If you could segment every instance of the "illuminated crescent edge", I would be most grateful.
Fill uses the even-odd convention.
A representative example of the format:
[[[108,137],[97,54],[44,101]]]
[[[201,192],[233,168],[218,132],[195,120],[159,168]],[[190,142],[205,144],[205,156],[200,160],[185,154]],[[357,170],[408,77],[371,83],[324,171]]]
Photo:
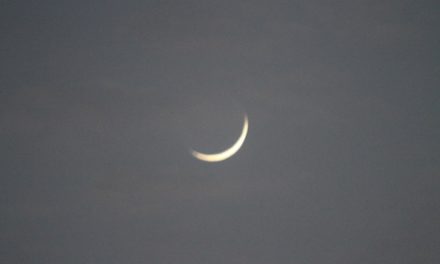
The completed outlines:
[[[217,162],[225,160],[236,154],[243,144],[247,135],[248,129],[248,119],[246,114],[245,113],[244,119],[244,123],[241,135],[240,136],[236,142],[229,148],[221,152],[212,154],[207,154],[198,152],[194,150],[191,150],[191,154],[196,158],[203,161],[210,162]]]

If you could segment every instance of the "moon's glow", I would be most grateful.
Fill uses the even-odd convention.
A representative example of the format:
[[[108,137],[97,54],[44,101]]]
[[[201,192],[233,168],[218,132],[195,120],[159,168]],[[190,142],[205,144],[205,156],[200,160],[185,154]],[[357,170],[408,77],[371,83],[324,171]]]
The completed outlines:
[[[246,114],[245,113],[244,119],[244,123],[241,135],[238,139],[232,146],[225,150],[221,152],[212,154],[207,154],[198,152],[194,150],[191,150],[191,154],[196,158],[203,161],[210,162],[217,162],[225,160],[229,158],[235,154],[240,149],[244,142],[248,131],[248,119]]]

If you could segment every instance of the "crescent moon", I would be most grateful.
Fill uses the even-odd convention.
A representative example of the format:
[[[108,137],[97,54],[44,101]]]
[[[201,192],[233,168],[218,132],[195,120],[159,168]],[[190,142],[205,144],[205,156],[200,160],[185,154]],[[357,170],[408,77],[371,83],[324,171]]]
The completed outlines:
[[[247,135],[248,129],[248,118],[246,114],[245,113],[243,128],[240,136],[234,144],[230,147],[222,152],[210,154],[201,153],[197,151],[193,150],[191,150],[191,154],[197,159],[208,162],[219,162],[227,159],[237,153],[243,144]]]

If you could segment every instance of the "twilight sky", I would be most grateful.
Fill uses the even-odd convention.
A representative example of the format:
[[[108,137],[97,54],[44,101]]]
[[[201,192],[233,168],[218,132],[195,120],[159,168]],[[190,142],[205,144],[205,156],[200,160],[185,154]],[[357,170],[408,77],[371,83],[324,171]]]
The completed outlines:
[[[160,1],[7,1],[0,2],[0,262],[12,264],[85,263],[125,264],[138,263],[220,264],[411,263],[440,263],[440,34],[440,4],[436,1],[387,0],[383,1],[350,0],[336,1]],[[210,164],[193,159],[187,149],[214,152],[226,148],[239,136],[245,111],[249,117],[249,134],[241,150],[226,162]]]

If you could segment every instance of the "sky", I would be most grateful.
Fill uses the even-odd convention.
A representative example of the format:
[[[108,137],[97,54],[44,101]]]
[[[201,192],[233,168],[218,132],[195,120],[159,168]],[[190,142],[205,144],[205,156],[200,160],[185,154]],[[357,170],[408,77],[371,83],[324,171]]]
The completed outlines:
[[[7,1],[0,2],[0,263],[103,263],[260,264],[308,263],[440,263],[440,34],[440,4],[436,1],[387,0],[383,1],[349,0],[331,2],[314,0],[288,1],[133,1]],[[206,163],[193,158],[188,151],[215,152],[229,147],[240,135],[244,113],[249,117],[249,130],[246,140],[238,153],[224,162]]]

